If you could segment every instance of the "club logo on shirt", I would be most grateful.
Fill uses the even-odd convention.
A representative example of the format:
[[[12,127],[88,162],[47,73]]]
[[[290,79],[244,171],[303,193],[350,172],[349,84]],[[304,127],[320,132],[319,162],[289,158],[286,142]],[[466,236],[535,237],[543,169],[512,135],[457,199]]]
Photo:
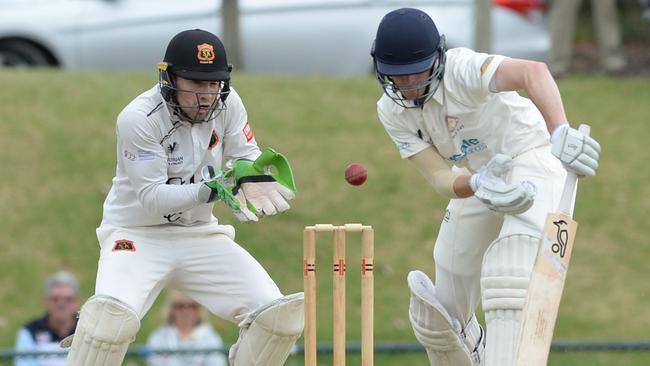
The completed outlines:
[[[213,150],[217,145],[219,142],[219,137],[215,129],[214,131],[213,129],[209,144],[208,148],[209,150]]]
[[[214,49],[212,45],[206,43],[202,43],[204,44],[197,45],[198,53],[197,52],[197,57],[198,59],[201,64],[212,64],[214,59],[215,59]]]
[[[254,137],[253,131],[249,125],[248,121],[246,121],[245,125],[242,131],[243,131],[244,135],[246,138],[247,142],[250,142]]]
[[[487,145],[478,139],[472,138],[470,139],[463,139],[460,148],[460,153],[451,155],[448,159],[456,164],[460,162],[470,155],[487,149]]]
[[[126,149],[124,151],[124,157],[129,160],[131,161],[135,161],[136,159],[136,155],[132,152]]]
[[[133,252],[136,251],[135,245],[133,241],[125,239],[120,239],[115,241],[115,244],[112,250],[113,252],[120,251],[129,251]]]
[[[456,136],[460,131],[464,129],[464,125],[461,123],[459,123],[459,118],[457,117],[450,116],[446,116],[446,122],[448,131],[449,131],[452,138],[456,137]]]

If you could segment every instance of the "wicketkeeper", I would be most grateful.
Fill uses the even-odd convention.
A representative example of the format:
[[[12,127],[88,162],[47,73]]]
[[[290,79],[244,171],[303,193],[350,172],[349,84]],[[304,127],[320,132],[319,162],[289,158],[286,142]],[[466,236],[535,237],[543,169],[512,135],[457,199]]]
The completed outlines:
[[[284,296],[259,262],[234,241],[235,235],[233,226],[220,224],[212,214],[214,202],[224,201],[241,221],[257,221],[259,217],[287,210],[296,190],[289,165],[283,156],[271,149],[261,152],[257,145],[242,101],[230,84],[231,66],[227,63],[225,47],[216,36],[203,30],[190,30],[179,33],[171,39],[159,68],[159,83],[137,97],[122,110],[117,119],[117,168],[111,189],[105,201],[103,219],[97,233],[101,249],[94,295],[82,307],[67,364],[71,366],[121,366],[129,344],[134,340],[142,319],[164,287],[178,289],[206,307],[217,316],[239,324],[240,336],[229,352],[230,364],[240,366],[261,365],[282,366],[303,328],[303,293]],[[223,161],[229,161],[224,173],[221,169]],[[272,165],[275,175],[268,174]]]
[[[426,349],[431,364],[438,366],[510,366],[513,361],[528,282],[547,213],[556,210],[566,174],[563,164],[580,175],[595,176],[601,146],[569,125],[558,88],[544,63],[475,52],[465,48],[446,49],[444,36],[440,34],[431,18],[421,10],[406,8],[390,12],[380,22],[372,50],[377,77],[385,93],[377,103],[379,120],[397,147],[402,158],[407,158],[439,194],[450,198],[434,249],[435,269],[435,286],[423,272],[413,271],[407,276],[411,291],[410,318],[416,337]],[[481,301],[487,324],[486,337],[474,314]],[[524,90],[529,98],[518,95],[517,90]]]

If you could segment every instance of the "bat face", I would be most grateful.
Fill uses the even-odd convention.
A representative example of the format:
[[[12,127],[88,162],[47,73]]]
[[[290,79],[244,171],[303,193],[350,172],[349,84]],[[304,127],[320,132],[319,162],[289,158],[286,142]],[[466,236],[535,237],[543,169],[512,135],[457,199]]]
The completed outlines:
[[[515,365],[520,366],[546,366],[551,345],[555,324],[577,230],[578,224],[571,217],[574,208],[578,177],[575,172],[568,170],[558,208],[558,212],[548,214],[526,296],[526,300],[522,316],[522,324]],[[591,128],[583,123],[578,130],[588,137]]]
[[[548,215],[540,245],[536,262],[532,273],[527,295],[527,299],[523,314],[523,320],[516,366],[546,366],[553,335],[554,326],[557,318],[561,298],[570,260],[578,224],[569,216],[563,213],[552,213]]]

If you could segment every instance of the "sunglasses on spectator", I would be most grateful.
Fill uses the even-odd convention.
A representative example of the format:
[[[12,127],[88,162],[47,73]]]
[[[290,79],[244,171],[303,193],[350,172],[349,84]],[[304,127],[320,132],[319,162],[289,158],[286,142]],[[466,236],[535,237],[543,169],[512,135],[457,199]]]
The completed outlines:
[[[76,297],[72,296],[58,296],[54,295],[56,296],[50,296],[48,297],[48,301],[50,301],[54,303],[62,302],[69,303],[76,301]]]
[[[196,303],[176,303],[172,305],[174,309],[189,309],[194,310],[198,309],[199,305]]]

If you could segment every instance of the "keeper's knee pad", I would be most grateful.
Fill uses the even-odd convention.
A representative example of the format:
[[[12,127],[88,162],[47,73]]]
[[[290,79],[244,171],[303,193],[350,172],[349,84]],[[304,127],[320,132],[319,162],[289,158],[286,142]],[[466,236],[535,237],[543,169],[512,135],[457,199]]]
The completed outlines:
[[[238,341],[231,348],[229,354],[230,366],[280,366],[284,364],[296,341],[302,333],[304,325],[304,296],[302,292],[282,297],[260,308],[247,316],[240,324],[240,333]]]
[[[497,239],[488,248],[484,256],[481,274],[481,283],[482,305],[484,311],[487,328],[487,343],[485,359],[485,366],[511,366],[514,362],[514,358],[518,340],[526,294],[538,248],[539,238],[522,234],[517,234]]]
[[[128,305],[114,298],[103,295],[94,295],[82,306],[79,319],[73,339],[70,352],[67,359],[67,366],[121,366],[129,344],[134,340],[140,325],[138,314]]]

